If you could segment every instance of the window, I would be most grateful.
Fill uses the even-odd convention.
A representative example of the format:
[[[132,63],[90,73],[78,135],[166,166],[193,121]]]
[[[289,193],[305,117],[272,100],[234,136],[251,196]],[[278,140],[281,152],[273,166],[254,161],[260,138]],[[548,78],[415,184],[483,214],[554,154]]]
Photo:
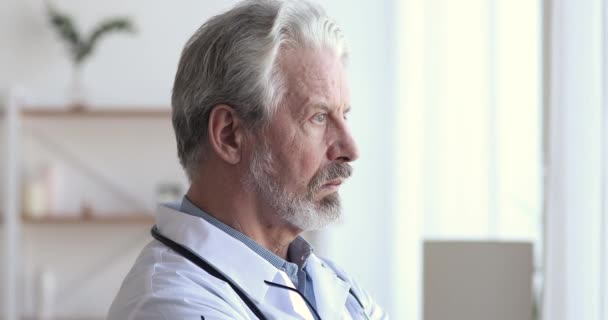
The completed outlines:
[[[399,117],[400,137],[399,208],[402,212],[402,220],[397,227],[402,238],[399,243],[417,243],[404,249],[400,264],[404,269],[403,282],[408,289],[397,299],[414,303],[404,307],[403,319],[420,319],[420,239],[526,240],[535,243],[537,266],[540,262],[542,202],[542,167],[541,48],[541,2],[524,0],[510,1],[484,0],[404,0],[401,7],[400,84],[401,113]]]

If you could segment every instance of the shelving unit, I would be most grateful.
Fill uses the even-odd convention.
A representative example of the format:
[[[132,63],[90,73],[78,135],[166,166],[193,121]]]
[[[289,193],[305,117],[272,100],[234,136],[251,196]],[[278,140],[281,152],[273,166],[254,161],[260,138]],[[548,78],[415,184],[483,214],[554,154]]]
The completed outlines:
[[[20,259],[18,247],[18,240],[21,234],[20,226],[18,218],[18,200],[19,196],[18,185],[19,156],[19,146],[17,141],[20,123],[18,113],[18,106],[21,102],[21,95],[16,88],[11,88],[5,101],[0,107],[3,107],[1,111],[4,128],[2,138],[5,139],[5,148],[3,152],[6,156],[3,166],[0,170],[4,170],[4,181],[2,181],[4,192],[3,196],[4,200],[0,212],[4,214],[2,223],[4,234],[2,241],[4,246],[4,257],[0,261],[3,261],[4,278],[0,278],[4,283],[3,301],[4,309],[2,313],[3,318],[9,320],[18,319],[17,296],[13,293],[17,292],[17,284],[18,268],[14,262]]]
[[[16,118],[21,122],[31,119],[54,120],[87,120],[91,119],[108,120],[118,120],[125,119],[130,121],[134,121],[150,119],[165,119],[169,120],[171,116],[171,110],[166,107],[155,106],[133,107],[118,107],[114,106],[76,107],[43,106],[31,105],[22,105],[16,107]],[[141,212],[96,212],[89,214],[85,214],[77,215],[59,212],[53,212],[43,215],[39,218],[21,214],[20,222],[24,225],[70,225],[89,224],[112,225],[133,225],[137,224],[150,225],[154,223],[154,213],[146,213]],[[107,184],[108,181],[102,181]]]
[[[171,111],[166,108],[153,107],[139,108],[127,108],[129,109],[112,107],[101,107],[78,109],[70,109],[54,107],[34,106],[29,106],[21,109],[20,113],[23,117],[30,118],[128,118],[132,119],[141,118],[169,118],[171,115]]]
[[[115,213],[101,213],[94,216],[69,216],[53,214],[49,214],[43,217],[35,218],[23,215],[22,218],[22,222],[27,225],[40,225],[44,224],[55,225],[73,225],[90,224],[113,225],[133,225],[135,224],[150,225],[154,224],[155,219],[153,213],[129,213],[125,214],[123,213],[119,214]]]
[[[2,191],[6,192],[0,199],[0,223],[2,238],[0,262],[2,289],[0,305],[0,319],[13,320],[34,317],[40,301],[35,292],[43,292],[38,281],[42,274],[51,274],[56,281],[53,301],[59,303],[57,297],[64,298],[66,292],[72,294],[66,301],[80,294],[94,294],[102,302],[91,302],[88,309],[98,313],[97,306],[110,303],[109,288],[117,287],[126,270],[124,266],[135,259],[140,249],[150,241],[149,229],[155,223],[154,202],[163,197],[162,186],[183,184],[181,170],[175,157],[171,124],[171,109],[167,106],[124,106],[96,105],[85,108],[51,105],[32,105],[22,99],[25,95],[13,92],[4,103],[0,103],[1,138],[8,143],[0,143],[0,154],[7,155],[6,161],[0,161]],[[67,265],[60,250],[82,257],[82,263]],[[15,294],[18,290],[28,291],[29,302],[20,302]]]

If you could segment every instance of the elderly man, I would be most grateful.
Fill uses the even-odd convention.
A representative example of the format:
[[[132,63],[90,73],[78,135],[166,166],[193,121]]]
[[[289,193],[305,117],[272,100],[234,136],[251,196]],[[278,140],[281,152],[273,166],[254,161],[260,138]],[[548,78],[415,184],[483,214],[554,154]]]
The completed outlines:
[[[349,93],[345,71],[347,49],[340,29],[319,7],[305,1],[283,2],[269,0],[245,2],[205,23],[185,45],[177,71],[172,96],[173,120],[180,160],[192,184],[179,207],[161,207],[152,234],[157,239],[145,247],[125,280],[110,310],[109,319],[383,319],[388,317],[345,272],[330,261],[316,256],[308,243],[298,235],[304,231],[321,228],[340,216],[339,186],[352,174],[350,163],[358,157],[357,148],[349,132],[347,117],[350,108]]]

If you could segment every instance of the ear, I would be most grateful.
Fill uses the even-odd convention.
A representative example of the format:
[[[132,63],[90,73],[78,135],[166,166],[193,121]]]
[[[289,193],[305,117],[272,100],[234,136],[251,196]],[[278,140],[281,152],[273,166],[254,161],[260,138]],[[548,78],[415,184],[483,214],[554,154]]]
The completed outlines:
[[[220,158],[233,165],[239,163],[241,156],[242,142],[244,138],[243,126],[241,121],[232,107],[224,104],[215,105],[209,115],[208,130],[209,142],[210,146],[218,156]]]

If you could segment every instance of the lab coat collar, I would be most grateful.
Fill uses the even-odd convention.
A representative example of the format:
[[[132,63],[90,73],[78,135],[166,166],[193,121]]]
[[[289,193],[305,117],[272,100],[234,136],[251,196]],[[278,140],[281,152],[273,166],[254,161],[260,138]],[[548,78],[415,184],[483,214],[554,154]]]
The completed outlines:
[[[157,227],[160,233],[176,242],[189,248],[220,270],[240,286],[253,299],[259,303],[272,303],[285,299],[275,290],[271,290],[264,280],[282,284],[294,288],[293,284],[284,272],[275,267],[240,241],[201,218],[186,214],[164,205],[160,205],[157,214]],[[351,286],[350,282],[344,277],[339,275],[312,252],[307,261],[306,270],[314,280],[313,289],[316,298],[317,310],[323,319],[338,319],[345,305]],[[302,300],[290,292],[291,309],[302,311]],[[285,305],[283,301],[279,304]]]
[[[192,250],[225,274],[246,291],[249,296],[260,303],[263,302],[269,287],[263,280],[274,281],[281,276],[278,274],[282,272],[238,240],[204,220],[204,219],[186,214],[164,205],[159,205],[157,213],[157,227],[161,234]]]

